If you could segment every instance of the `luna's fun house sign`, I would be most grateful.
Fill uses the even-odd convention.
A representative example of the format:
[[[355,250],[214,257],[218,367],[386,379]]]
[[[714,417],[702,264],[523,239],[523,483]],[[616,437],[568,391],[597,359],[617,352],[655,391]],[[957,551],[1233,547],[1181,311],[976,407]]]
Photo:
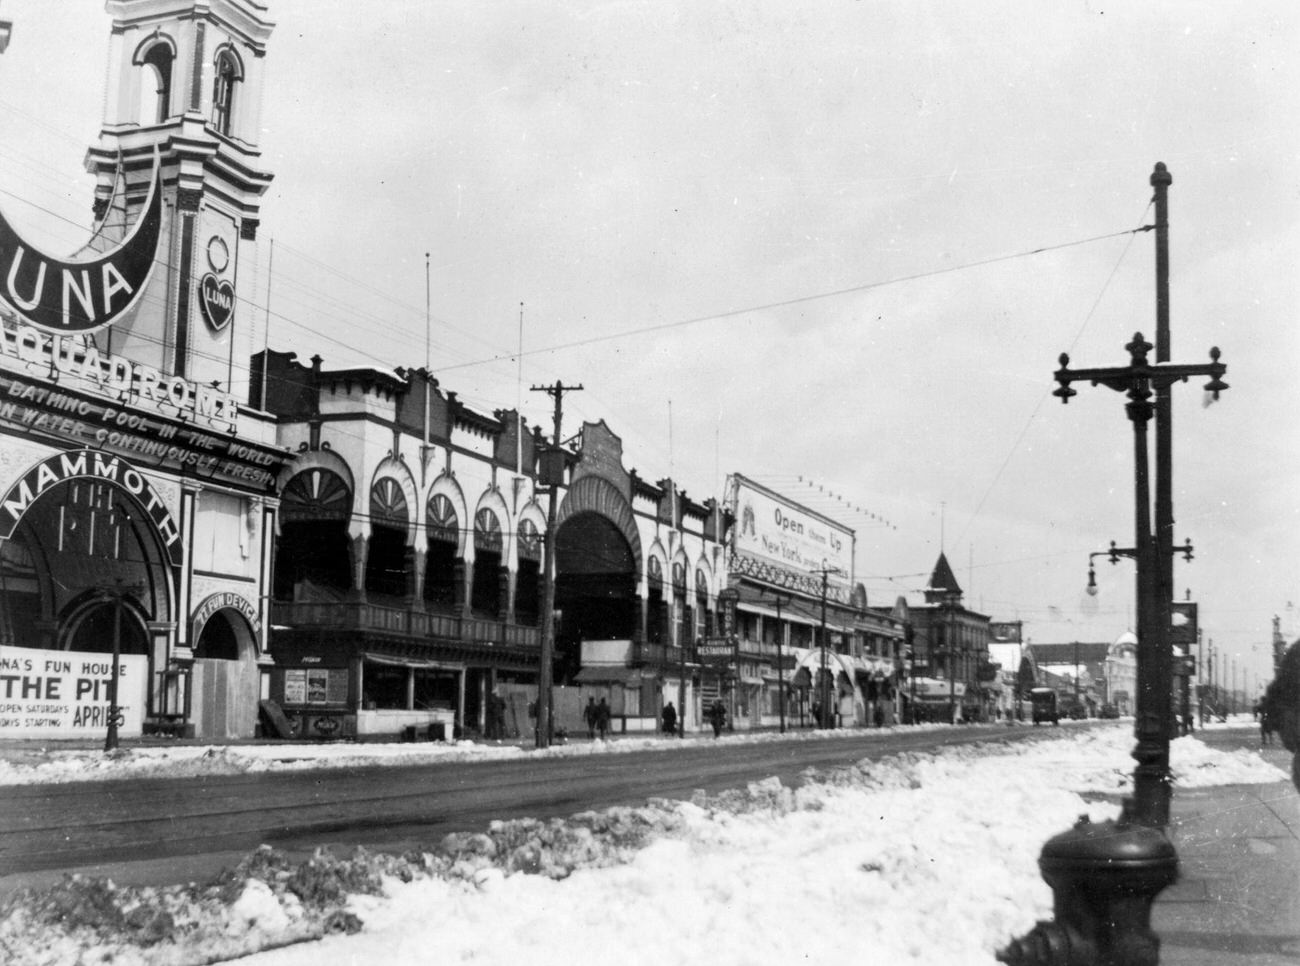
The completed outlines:
[[[90,333],[111,325],[138,302],[152,269],[160,235],[162,206],[157,161],[143,213],[125,239],[109,252],[82,260],[61,260],[45,254],[23,239],[0,212],[0,297],[30,324],[53,333]]]
[[[108,725],[113,664],[111,654],[0,646],[0,737],[61,737],[94,736],[104,733]],[[119,656],[116,703],[120,714],[118,735],[129,737],[142,734],[148,659],[140,654]]]

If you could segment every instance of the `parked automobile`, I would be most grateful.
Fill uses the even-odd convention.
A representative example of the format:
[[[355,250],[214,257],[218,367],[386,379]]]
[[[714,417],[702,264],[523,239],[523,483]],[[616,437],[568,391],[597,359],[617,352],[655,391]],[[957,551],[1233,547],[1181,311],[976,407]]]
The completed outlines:
[[[1104,719],[1118,719],[1120,716],[1117,706],[1113,704],[1107,703],[1101,706],[1099,713],[1099,718]]]

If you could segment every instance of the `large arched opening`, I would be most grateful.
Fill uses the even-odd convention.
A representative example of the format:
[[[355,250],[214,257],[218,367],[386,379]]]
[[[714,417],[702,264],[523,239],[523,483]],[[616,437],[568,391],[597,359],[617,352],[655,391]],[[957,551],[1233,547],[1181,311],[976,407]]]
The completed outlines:
[[[50,486],[26,507],[8,539],[0,540],[0,643],[12,646],[111,654],[115,636],[121,654],[149,654],[149,624],[172,621],[170,590],[170,560],[157,526],[145,507],[122,486],[108,479],[71,478]]]
[[[571,681],[581,667],[582,643],[586,641],[629,641],[633,639],[638,618],[637,579],[637,559],[623,531],[605,516],[590,510],[570,516],[557,530],[555,605],[560,614],[556,635],[556,653],[560,682]]]

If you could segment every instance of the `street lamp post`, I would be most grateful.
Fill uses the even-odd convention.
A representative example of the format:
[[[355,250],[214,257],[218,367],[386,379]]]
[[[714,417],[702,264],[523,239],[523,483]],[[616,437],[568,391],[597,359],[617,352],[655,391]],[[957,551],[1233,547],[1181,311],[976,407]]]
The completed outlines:
[[[1070,966],[1091,963],[1155,966],[1160,942],[1150,928],[1151,907],[1157,894],[1177,878],[1177,853],[1164,831],[1169,819],[1172,664],[1170,637],[1172,550],[1172,474],[1169,391],[1173,383],[1204,375],[1212,377],[1205,387],[1216,398],[1226,386],[1217,348],[1210,349],[1210,364],[1176,365],[1168,362],[1168,229],[1166,191],[1172,180],[1163,164],[1157,164],[1150,181],[1155,191],[1157,250],[1157,346],[1153,347],[1138,332],[1125,347],[1131,357],[1128,366],[1071,370],[1067,354],[1061,354],[1055,393],[1065,404],[1077,393],[1070,384],[1081,380],[1125,394],[1134,437],[1136,594],[1138,618],[1138,680],[1134,794],[1124,802],[1119,820],[1092,824],[1084,820],[1046,843],[1038,860],[1044,878],[1053,889],[1055,921],[1039,923],[1028,935],[1015,941],[997,957],[1013,966]],[[1153,530],[1146,427],[1154,418],[1157,423],[1157,481]],[[1147,361],[1151,349],[1157,348],[1156,362]]]

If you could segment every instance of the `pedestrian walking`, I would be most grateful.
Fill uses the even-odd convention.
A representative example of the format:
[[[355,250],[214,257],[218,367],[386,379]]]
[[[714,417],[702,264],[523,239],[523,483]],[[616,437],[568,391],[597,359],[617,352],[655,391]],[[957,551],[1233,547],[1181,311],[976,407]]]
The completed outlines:
[[[589,697],[588,703],[584,711],[584,719],[587,725],[589,739],[594,740],[596,735],[598,712],[594,697]]]
[[[602,740],[606,740],[610,726],[611,716],[611,710],[604,697],[602,697],[596,710],[596,724],[599,737]]]
[[[726,709],[720,700],[716,699],[710,707],[708,715],[712,726],[715,738],[719,737],[726,720]]]
[[[1270,720],[1271,729],[1278,733],[1285,748],[1293,755],[1292,778],[1296,788],[1300,792],[1300,640],[1290,646],[1284,655],[1275,678],[1269,685],[1262,703],[1261,718]]]
[[[677,716],[677,712],[671,700],[663,709],[661,713],[662,727],[663,734],[676,734]]]

